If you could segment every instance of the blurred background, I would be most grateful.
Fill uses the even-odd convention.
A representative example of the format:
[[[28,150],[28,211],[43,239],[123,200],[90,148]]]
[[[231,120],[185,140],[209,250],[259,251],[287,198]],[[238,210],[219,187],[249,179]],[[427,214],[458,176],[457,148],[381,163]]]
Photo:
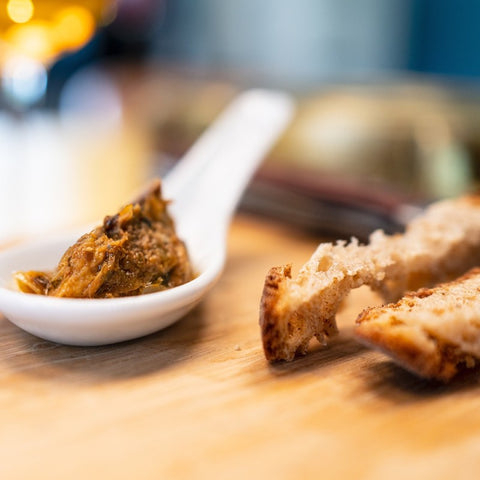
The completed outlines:
[[[395,232],[425,202],[476,190],[480,174],[480,77],[479,34],[480,2],[474,0],[68,0],[5,0],[0,7],[0,60],[2,68],[0,127],[0,243],[96,220],[115,210],[151,177],[165,174],[230,100],[241,90],[251,87],[280,88],[295,94],[299,104],[296,118],[263,165],[244,198],[241,208],[323,234],[364,237],[376,227]]]

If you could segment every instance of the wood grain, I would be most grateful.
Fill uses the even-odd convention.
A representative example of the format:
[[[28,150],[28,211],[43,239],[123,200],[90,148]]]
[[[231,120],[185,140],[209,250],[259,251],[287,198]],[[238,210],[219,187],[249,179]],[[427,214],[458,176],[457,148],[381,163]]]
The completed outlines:
[[[379,353],[371,352],[355,342],[350,331],[356,316],[365,305],[379,301],[367,290],[354,291],[339,315],[340,334],[326,349],[315,345],[311,353],[290,363],[266,364],[261,347],[258,324],[258,306],[265,273],[272,266],[292,261],[298,268],[310,255],[320,239],[245,214],[235,219],[229,238],[229,258],[222,278],[200,307],[172,327],[143,339],[110,346],[87,348],[61,346],[33,337],[0,317],[0,479],[49,478],[114,478],[118,479],[265,478],[290,479],[304,478],[387,479],[398,478],[476,478],[480,469],[480,384],[477,370],[459,378],[449,386],[427,383],[400,370]]]

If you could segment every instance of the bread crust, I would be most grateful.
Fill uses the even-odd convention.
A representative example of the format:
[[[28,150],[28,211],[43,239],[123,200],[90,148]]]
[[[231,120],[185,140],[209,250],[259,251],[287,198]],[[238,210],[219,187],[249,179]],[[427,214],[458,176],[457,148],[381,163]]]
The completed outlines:
[[[281,267],[274,267],[270,269],[266,277],[260,307],[260,324],[262,331],[262,338],[265,355],[268,360],[274,359],[276,356],[280,355],[289,360],[293,358],[284,341],[285,335],[281,328],[281,312],[279,312],[277,307],[281,294],[278,293],[282,288],[285,278],[291,278],[291,265],[286,265]]]
[[[382,306],[366,308],[357,318],[355,332],[357,339],[367,345],[383,352],[404,368],[421,377],[449,382],[461,368],[474,367],[480,357],[480,299],[478,295],[480,288],[480,268],[476,267],[454,281],[441,284],[434,288],[423,288],[415,292],[406,294],[400,301]]]
[[[288,305],[282,302],[287,280],[292,278],[290,264],[284,266],[271,268],[266,277],[260,308],[260,323],[264,352],[267,360],[272,361],[280,359],[290,361],[298,354],[306,354],[311,337],[316,336],[321,343],[325,343],[326,339],[338,333],[334,317],[330,318],[324,318],[319,322],[309,316],[307,311],[312,308],[307,304],[297,310],[290,310]],[[299,332],[303,337],[303,341],[297,342]]]
[[[365,285],[380,293],[385,302],[394,302],[406,292],[453,279],[480,263],[480,197],[475,194],[432,204],[426,211],[407,226],[405,233],[389,236],[379,230],[372,234],[368,245],[362,245],[354,238],[348,243],[343,241],[320,244],[310,259],[300,270],[296,277],[292,277],[292,265],[271,268],[266,277],[260,305],[260,324],[263,346],[266,358],[270,361],[291,360],[298,354],[306,353],[310,340],[315,337],[322,343],[337,332],[335,316],[341,302],[353,288]]]

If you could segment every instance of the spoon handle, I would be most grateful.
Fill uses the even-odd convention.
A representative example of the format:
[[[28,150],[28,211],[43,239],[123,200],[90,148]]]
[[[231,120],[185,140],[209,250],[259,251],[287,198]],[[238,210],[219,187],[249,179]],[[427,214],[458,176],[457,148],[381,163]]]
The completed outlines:
[[[236,98],[194,145],[165,180],[163,186],[165,197],[173,200],[171,210],[178,223],[188,222],[190,225],[196,218],[204,224],[210,219],[217,224],[227,227],[238,202],[245,188],[264,156],[290,121],[294,110],[293,100],[287,93],[263,90],[250,90]]]

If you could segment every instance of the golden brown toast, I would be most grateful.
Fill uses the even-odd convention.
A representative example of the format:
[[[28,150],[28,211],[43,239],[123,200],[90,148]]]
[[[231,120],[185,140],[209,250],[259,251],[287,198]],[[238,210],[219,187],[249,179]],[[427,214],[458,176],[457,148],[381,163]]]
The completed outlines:
[[[272,268],[266,278],[260,306],[260,324],[265,355],[268,360],[292,360],[296,354],[306,353],[309,342],[314,336],[322,343],[337,332],[335,316],[341,302],[353,288],[367,285],[381,294],[386,302],[397,301],[405,292],[431,286],[457,277],[471,268],[480,264],[480,196],[471,195],[434,203],[408,225],[404,233],[390,236],[381,231],[374,232],[370,237],[368,245],[362,245],[354,238],[350,242],[324,243],[320,244],[310,259],[300,270],[297,276],[293,278],[290,265]]]
[[[414,293],[409,293],[396,303],[367,309],[358,317],[355,332],[358,339],[368,345],[381,350],[403,367],[420,376],[427,378],[448,381],[463,367],[473,367],[480,356],[480,268],[475,268],[457,280],[429,289],[423,288]]]

